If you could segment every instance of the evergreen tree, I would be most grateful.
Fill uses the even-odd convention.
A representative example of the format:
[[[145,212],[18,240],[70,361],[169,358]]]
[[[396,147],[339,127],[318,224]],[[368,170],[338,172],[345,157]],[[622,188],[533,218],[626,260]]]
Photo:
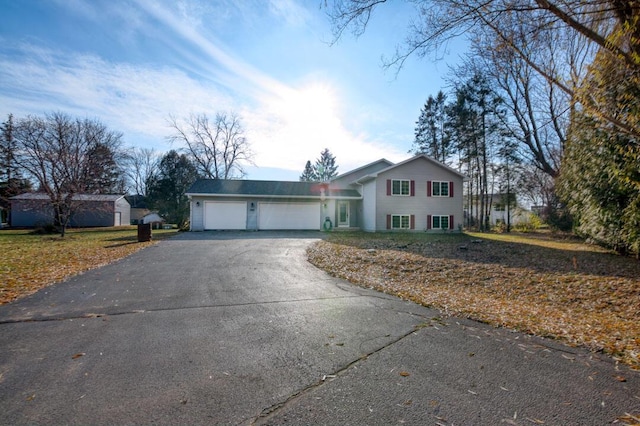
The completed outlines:
[[[187,196],[185,194],[189,187],[199,178],[196,166],[189,159],[185,154],[179,154],[174,150],[170,150],[161,160],[158,169],[157,175],[153,176],[147,184],[148,197],[148,201],[152,208],[171,223],[175,223],[181,228],[187,223],[189,216],[189,204]]]
[[[317,181],[315,171],[310,161],[307,161],[303,172],[300,176],[299,180],[302,181]]]
[[[413,150],[415,154],[426,154],[440,162],[446,164],[454,152],[454,147],[450,139],[447,135],[445,126],[446,122],[446,116],[445,112],[446,102],[446,95],[440,90],[435,98],[431,95],[421,110],[420,116],[416,124],[414,146]]]
[[[497,146],[501,140],[502,134],[500,126],[500,108],[501,100],[492,91],[487,80],[476,72],[473,76],[455,89],[455,101],[447,107],[447,126],[450,137],[456,142],[462,169],[470,178],[467,185],[467,197],[469,220],[468,226],[475,226],[474,219],[477,218],[480,231],[488,231],[489,227],[491,206],[490,167]]]
[[[10,198],[14,196],[22,193],[31,191],[31,184],[28,180],[23,178],[21,171],[16,161],[17,147],[16,141],[14,137],[14,128],[13,115],[9,114],[8,119],[1,125],[0,146],[0,223],[9,221]]]
[[[332,155],[329,149],[325,148],[321,153],[320,158],[317,159],[314,166],[314,171],[317,181],[322,182],[326,182],[337,176],[337,171],[338,167],[336,164],[336,159],[334,155]]]
[[[300,181],[327,182],[337,176],[337,171],[338,167],[336,164],[336,158],[331,153],[329,149],[325,148],[321,153],[320,158],[316,159],[316,163],[312,165],[310,161],[307,161],[304,171],[300,177]]]
[[[600,105],[601,113],[593,113],[591,108],[574,112],[558,184],[559,193],[575,220],[576,232],[594,241],[624,253],[632,253],[640,257],[640,158],[640,144],[638,139],[618,131],[602,116],[615,114],[627,123],[640,123],[640,81],[631,70],[617,68],[611,54],[604,50],[597,55],[590,69],[590,75],[582,89],[594,105]]]

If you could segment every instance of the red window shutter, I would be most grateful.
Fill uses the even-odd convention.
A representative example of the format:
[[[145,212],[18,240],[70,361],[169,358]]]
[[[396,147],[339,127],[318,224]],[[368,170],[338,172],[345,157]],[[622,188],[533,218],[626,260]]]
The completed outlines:
[[[431,215],[427,215],[427,228],[429,231],[432,227],[432,217]]]
[[[410,229],[415,229],[415,215],[410,215]],[[412,182],[413,184],[413,181]]]
[[[454,197],[454,182],[450,181],[449,184],[449,195],[450,197]]]
[[[387,196],[390,196],[391,194],[391,192],[392,184],[390,179],[388,179],[387,182]]]
[[[415,196],[415,182],[416,181],[412,180],[410,182],[410,196]]]
[[[449,229],[452,230],[454,229],[454,217],[455,216],[451,215],[449,217]]]
[[[386,229],[391,229],[391,216],[389,213],[386,217]]]
[[[432,195],[432,181],[427,181],[427,197],[431,197]]]

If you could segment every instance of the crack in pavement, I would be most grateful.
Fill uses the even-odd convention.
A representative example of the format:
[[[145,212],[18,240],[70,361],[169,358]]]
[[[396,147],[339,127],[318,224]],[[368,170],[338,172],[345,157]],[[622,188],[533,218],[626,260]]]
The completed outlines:
[[[234,307],[290,303],[320,301],[325,300],[334,300],[372,297],[369,295],[362,295],[356,294],[354,295],[295,299],[239,303],[231,304],[220,304],[204,305],[170,308],[146,309],[117,311],[113,312],[93,313],[87,313],[72,315],[66,315],[62,314],[47,316],[37,316],[22,318],[14,318],[0,319],[0,325],[9,324],[37,322],[58,321],[104,317],[156,312],[164,312],[201,309]]]
[[[348,363],[342,367],[331,373],[325,375],[315,382],[307,386],[292,393],[282,401],[274,404],[262,410],[258,416],[251,418],[247,424],[245,420],[239,424],[257,425],[261,424],[297,398],[306,394],[320,387],[334,379],[339,375],[349,370],[353,367],[371,356],[388,348],[401,341],[407,337],[415,333],[425,327],[421,324],[417,324],[409,331],[401,335],[380,347],[369,352]],[[421,317],[421,315],[417,315],[410,313],[408,314]]]

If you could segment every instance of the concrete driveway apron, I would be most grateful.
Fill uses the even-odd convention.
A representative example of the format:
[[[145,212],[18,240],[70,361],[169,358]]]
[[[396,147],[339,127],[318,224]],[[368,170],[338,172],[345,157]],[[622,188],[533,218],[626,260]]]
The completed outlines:
[[[322,236],[318,233],[203,233],[184,233],[109,265],[52,286],[21,301],[0,307],[0,424],[397,424],[609,424],[628,414],[640,414],[640,379],[637,374],[605,357],[545,340],[460,319],[443,317],[442,313],[353,285],[331,277],[307,263],[304,249]]]

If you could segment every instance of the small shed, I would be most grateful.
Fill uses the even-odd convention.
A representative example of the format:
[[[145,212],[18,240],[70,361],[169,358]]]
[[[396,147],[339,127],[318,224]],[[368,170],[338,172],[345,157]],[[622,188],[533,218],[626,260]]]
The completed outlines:
[[[70,220],[69,227],[104,227],[130,225],[130,206],[123,195],[99,194],[77,194],[73,197],[74,207],[74,213]],[[44,193],[24,193],[10,198],[11,206],[11,227],[31,227],[54,223],[54,212],[49,196]]]
[[[156,213],[149,213],[141,218],[138,223],[145,224],[151,224],[152,228],[157,229],[159,229],[166,221],[166,220]]]

